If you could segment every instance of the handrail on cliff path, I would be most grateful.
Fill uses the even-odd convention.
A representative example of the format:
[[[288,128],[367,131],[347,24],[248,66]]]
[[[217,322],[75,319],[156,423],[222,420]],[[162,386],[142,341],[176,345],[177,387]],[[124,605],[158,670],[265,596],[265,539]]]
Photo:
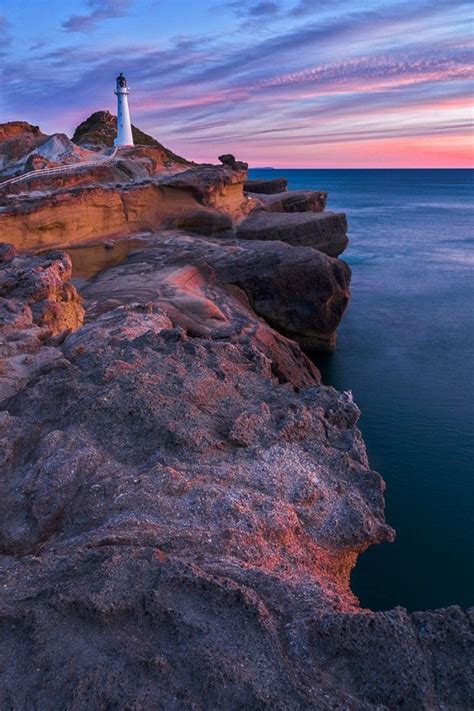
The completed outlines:
[[[86,166],[93,167],[104,165],[112,161],[115,157],[118,151],[118,147],[115,147],[112,153],[99,160],[89,161],[82,161],[72,164],[57,166],[50,168],[44,168],[31,171],[7,180],[0,183],[0,190],[5,186],[14,184],[33,177],[38,177],[71,171],[77,168]]]

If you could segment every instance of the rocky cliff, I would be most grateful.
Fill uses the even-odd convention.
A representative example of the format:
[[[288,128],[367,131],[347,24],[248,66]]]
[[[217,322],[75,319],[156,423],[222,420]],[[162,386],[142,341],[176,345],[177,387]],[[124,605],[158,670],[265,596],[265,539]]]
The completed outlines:
[[[102,165],[80,162],[74,170],[29,177],[21,182],[0,184],[0,238],[22,249],[70,245],[85,241],[100,240],[144,230],[177,227],[203,234],[227,233],[238,229],[241,239],[280,240],[294,244],[314,246],[332,256],[338,256],[347,246],[347,224],[344,216],[325,211],[326,194],[318,191],[285,192],[270,195],[248,192],[247,165],[236,161],[233,156],[222,156],[223,165],[194,165],[164,148],[158,141],[141,133],[136,136],[144,145],[121,149],[114,159]],[[16,165],[31,168],[68,163],[75,151],[86,150],[77,146],[70,152],[69,145],[76,145],[60,133],[49,138],[40,133],[41,140],[34,153],[25,151],[20,157],[16,154]],[[108,146],[115,132],[115,118],[107,112],[97,112],[77,128],[72,139],[84,146],[103,148]],[[12,139],[0,141],[0,155]],[[285,184],[277,181],[277,188],[285,188]]]
[[[1,472],[0,521],[0,647],[7,662],[0,670],[1,708],[114,708],[423,709],[468,709],[472,700],[467,662],[472,636],[471,618],[458,608],[410,615],[401,609],[378,613],[361,609],[349,586],[350,570],[365,547],[394,537],[384,520],[383,481],[369,466],[357,422],[359,412],[351,396],[321,385],[317,371],[295,344],[270,327],[251,306],[262,289],[298,309],[298,278],[312,271],[315,282],[335,271],[339,262],[308,248],[275,244],[280,257],[261,271],[259,267],[269,260],[269,242],[230,242],[227,246],[180,232],[157,235],[157,242],[94,280],[84,291],[87,323],[80,329],[80,312],[58,327],[38,335],[30,309],[57,294],[62,303],[78,303],[73,291],[66,301],[60,296],[69,271],[68,257],[57,252],[38,257],[16,257],[12,248],[4,248],[0,277],[3,307],[12,315],[0,332],[6,357],[20,342],[22,358],[37,365],[8,383],[0,405]]]
[[[116,164],[69,177],[33,180],[27,189],[2,192],[1,233],[15,243],[0,246],[0,648],[5,663],[0,666],[0,709],[374,709],[467,709],[473,706],[472,615],[458,608],[409,614],[401,608],[377,613],[362,609],[350,589],[350,571],[367,546],[393,540],[394,533],[384,518],[384,482],[370,467],[357,421],[360,413],[350,394],[322,385],[318,370],[301,349],[333,350],[338,325],[349,299],[350,268],[338,257],[347,244],[345,216],[326,212],[325,192],[290,193],[284,184],[248,186],[244,165],[226,158],[225,166],[183,166],[165,171],[143,147],[124,154]],[[84,283],[80,295],[71,282],[71,257],[59,249],[33,254],[30,248],[137,234],[146,244]]]

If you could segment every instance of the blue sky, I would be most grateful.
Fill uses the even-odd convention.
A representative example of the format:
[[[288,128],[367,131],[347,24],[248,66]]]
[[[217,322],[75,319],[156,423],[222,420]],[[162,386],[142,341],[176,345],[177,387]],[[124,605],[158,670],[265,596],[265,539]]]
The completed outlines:
[[[62,131],[71,134],[75,126],[95,109],[115,110],[114,79],[119,70],[125,73],[131,87],[132,121],[177,152],[196,160],[214,161],[221,152],[231,152],[255,165],[342,167],[361,166],[467,166],[472,159],[473,16],[471,2],[435,0],[349,2],[336,0],[326,4],[311,0],[39,0],[0,0],[0,46],[2,89],[0,100],[0,121],[23,119],[39,125],[47,132]]]

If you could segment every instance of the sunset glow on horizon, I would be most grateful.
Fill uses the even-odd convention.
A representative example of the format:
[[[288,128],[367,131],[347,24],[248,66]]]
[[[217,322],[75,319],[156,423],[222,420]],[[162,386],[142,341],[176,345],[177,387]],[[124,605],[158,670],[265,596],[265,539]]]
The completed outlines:
[[[130,104],[133,123],[179,154],[196,161],[216,162],[218,154],[231,152],[252,166],[340,168],[473,167],[474,143],[472,128],[473,26],[471,3],[440,0],[337,2],[327,8],[311,0],[180,0],[50,0],[47,13],[40,2],[4,0],[0,17],[3,92],[0,101],[0,122],[23,119],[40,126],[46,132],[73,132],[76,125],[97,109],[115,111],[114,80],[119,71],[125,72],[131,88]]]

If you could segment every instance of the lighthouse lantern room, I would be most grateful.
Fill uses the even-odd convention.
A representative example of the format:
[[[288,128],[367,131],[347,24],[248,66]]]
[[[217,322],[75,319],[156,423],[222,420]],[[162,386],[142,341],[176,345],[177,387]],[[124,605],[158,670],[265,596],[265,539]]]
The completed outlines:
[[[117,96],[117,136],[114,143],[116,147],[125,146],[134,146],[128,100],[129,90],[126,79],[122,73],[116,78],[116,88],[115,93]]]

